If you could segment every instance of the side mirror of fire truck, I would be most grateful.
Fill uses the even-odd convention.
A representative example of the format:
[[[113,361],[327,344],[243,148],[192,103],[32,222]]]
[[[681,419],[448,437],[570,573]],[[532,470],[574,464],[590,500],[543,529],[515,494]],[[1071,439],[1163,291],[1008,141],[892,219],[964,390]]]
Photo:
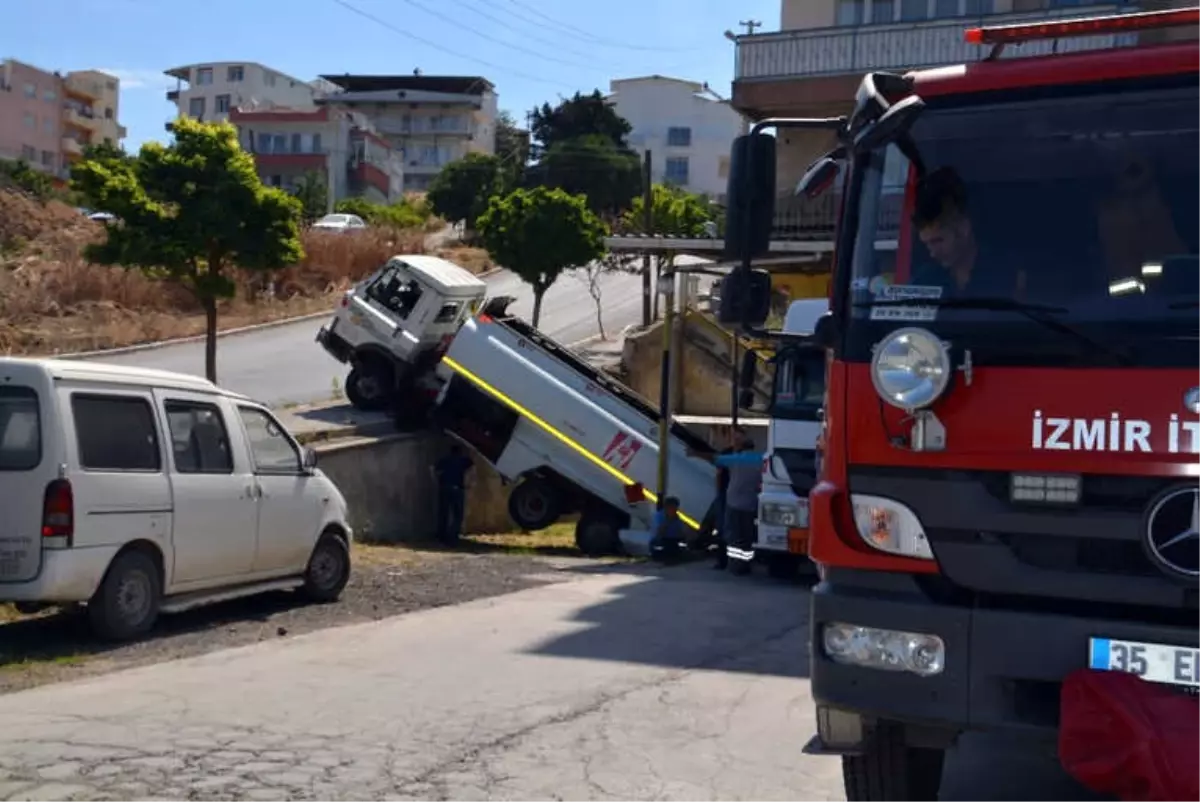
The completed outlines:
[[[839,176],[846,153],[845,148],[839,147],[812,163],[795,187],[794,195],[814,199],[826,192],[834,183]]]
[[[854,137],[853,146],[856,152],[862,153],[878,149],[894,141],[908,131],[925,108],[924,101],[914,95],[903,99],[892,105],[876,120],[864,126]]]
[[[732,144],[727,188],[725,254],[730,259],[751,259],[769,252],[774,215],[776,160],[776,138],[770,135],[758,133],[738,136]]]

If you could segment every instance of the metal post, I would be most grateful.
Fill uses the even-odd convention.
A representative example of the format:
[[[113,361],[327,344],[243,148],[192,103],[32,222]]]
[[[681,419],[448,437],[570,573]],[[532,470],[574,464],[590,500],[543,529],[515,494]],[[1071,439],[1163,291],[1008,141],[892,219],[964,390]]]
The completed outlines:
[[[665,281],[665,302],[662,343],[660,386],[658,474],[657,476],[658,492],[657,508],[661,510],[668,491],[671,412],[670,396],[671,390],[671,352],[672,332],[675,315],[675,297],[674,286],[677,274],[672,270],[663,275],[659,280],[660,284]]]
[[[739,405],[739,381],[740,377],[739,362],[739,343],[737,331],[731,331],[731,346],[730,350],[732,367],[731,382],[731,425],[735,427],[738,425]]]
[[[643,167],[643,223],[644,233],[648,236],[653,234],[653,227],[652,156],[648,147],[644,154]],[[642,279],[643,289],[642,310],[643,326],[649,326],[653,320],[651,310],[652,277],[651,272],[651,258],[650,251],[646,249],[643,253]]]

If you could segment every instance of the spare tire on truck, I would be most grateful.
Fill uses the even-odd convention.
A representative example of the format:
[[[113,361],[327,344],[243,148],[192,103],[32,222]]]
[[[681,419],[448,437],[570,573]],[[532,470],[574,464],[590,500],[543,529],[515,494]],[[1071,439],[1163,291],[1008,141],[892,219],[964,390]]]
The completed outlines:
[[[544,529],[556,522],[561,515],[562,507],[559,488],[546,479],[536,476],[531,476],[524,479],[514,486],[510,493],[508,501],[508,513],[513,522],[523,531],[534,531]]]

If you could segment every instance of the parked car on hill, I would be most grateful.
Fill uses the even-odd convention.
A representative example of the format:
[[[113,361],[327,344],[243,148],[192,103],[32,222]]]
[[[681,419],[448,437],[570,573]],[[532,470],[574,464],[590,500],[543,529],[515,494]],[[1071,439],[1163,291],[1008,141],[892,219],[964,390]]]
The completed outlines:
[[[357,215],[339,213],[326,215],[313,224],[313,229],[342,233],[348,233],[368,228],[365,221]]]
[[[198,377],[162,371],[76,361],[0,358],[0,541],[0,602],[16,602],[20,608],[83,602],[96,633],[111,640],[131,639],[149,631],[159,615],[266,591],[294,589],[318,603],[338,599],[349,578],[351,533],[344,496],[316,466],[315,452],[302,449],[267,408]]]

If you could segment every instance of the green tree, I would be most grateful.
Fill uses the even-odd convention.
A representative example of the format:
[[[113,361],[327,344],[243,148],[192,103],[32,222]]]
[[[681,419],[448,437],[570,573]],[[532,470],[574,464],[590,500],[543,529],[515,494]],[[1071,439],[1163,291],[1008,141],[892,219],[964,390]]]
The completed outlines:
[[[85,255],[94,262],[140,270],[152,278],[176,282],[194,295],[206,314],[206,376],[216,382],[217,302],[236,293],[232,269],[269,270],[300,261],[304,254],[297,234],[301,203],[282,190],[263,186],[256,172],[253,157],[239,148],[236,129],[227,123],[213,124],[182,118],[173,123],[173,144],[147,143],[136,157],[123,160],[109,158],[83,159],[72,167],[73,185],[92,206],[113,213],[121,222],[106,227],[106,241],[88,246]]]
[[[496,121],[495,152],[501,163],[501,169],[506,187],[511,188],[520,186],[530,155],[530,133],[520,128],[510,112],[502,111]]]
[[[479,153],[472,153],[445,166],[432,181],[425,198],[433,211],[447,222],[454,223],[462,221],[468,231],[474,230],[477,218],[486,210],[489,202],[493,196],[502,194],[506,188],[501,167],[501,160],[496,156]]]
[[[24,160],[11,161],[7,160],[0,160],[0,186],[9,183],[42,201],[48,200],[54,194],[54,187],[53,182],[47,174],[33,168]]]
[[[587,96],[578,92],[571,98],[563,101],[554,107],[544,104],[531,113],[531,134],[543,149],[549,149],[555,145],[593,135],[602,136],[619,149],[627,148],[627,137],[632,130],[631,124],[620,116],[600,92],[597,90]]]
[[[357,215],[371,226],[405,229],[423,226],[428,221],[429,211],[423,204],[402,199],[391,204],[378,204],[357,196],[342,199],[335,204],[334,211],[338,213]]]
[[[535,185],[564,189],[567,193],[584,195],[593,212],[609,218],[619,216],[642,190],[642,172],[639,157],[635,152],[615,145],[601,134],[591,134],[573,140],[556,143],[546,150],[537,164],[529,168],[527,174]]]
[[[302,220],[305,224],[310,224],[324,215],[328,207],[328,192],[325,181],[319,173],[311,171],[304,174],[296,184],[292,193],[300,203]]]
[[[604,238],[608,230],[598,217],[589,210],[584,198],[571,195],[561,190],[539,187],[532,189],[519,189],[506,196],[494,197],[478,222],[478,229],[489,255],[499,264],[518,274],[532,288],[534,295],[532,323],[535,327],[539,324],[543,296],[564,269],[588,264],[604,254]]]
[[[693,237],[705,237],[705,224],[716,221],[717,207],[702,196],[665,184],[654,184],[651,188],[651,230],[646,230],[644,213],[645,205],[644,195],[634,198],[629,210],[621,219],[621,230],[628,233]],[[674,264],[674,252],[659,252],[654,259],[654,270],[655,280]],[[652,316],[658,318],[658,293],[653,296]]]

